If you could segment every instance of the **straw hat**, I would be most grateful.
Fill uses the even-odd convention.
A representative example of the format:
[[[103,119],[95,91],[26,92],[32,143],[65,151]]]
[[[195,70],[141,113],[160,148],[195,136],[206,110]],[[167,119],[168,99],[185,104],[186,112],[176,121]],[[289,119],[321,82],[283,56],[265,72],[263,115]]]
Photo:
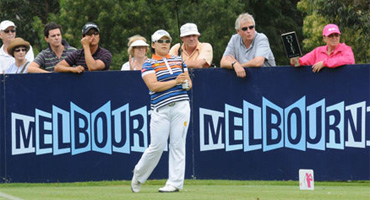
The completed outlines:
[[[14,39],[10,44],[7,49],[8,53],[12,56],[14,57],[14,50],[16,47],[23,46],[27,49],[26,50],[27,53],[30,48],[30,43],[24,40],[23,38],[18,37]]]

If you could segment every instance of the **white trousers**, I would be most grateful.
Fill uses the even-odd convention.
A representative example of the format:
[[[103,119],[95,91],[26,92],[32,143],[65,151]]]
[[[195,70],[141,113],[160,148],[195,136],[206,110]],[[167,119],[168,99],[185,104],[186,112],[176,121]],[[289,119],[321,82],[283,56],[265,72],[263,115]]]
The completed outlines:
[[[185,156],[186,136],[189,124],[190,116],[190,106],[188,101],[176,102],[174,105],[168,105],[158,109],[159,110],[152,110],[150,126],[150,131],[151,141],[149,147],[144,152],[141,158],[135,167],[134,171],[134,175],[139,182],[145,183],[158,163],[164,150],[165,150],[167,144],[168,138],[170,138],[169,149],[169,176],[166,185],[171,185],[181,190],[183,187],[185,172]]]

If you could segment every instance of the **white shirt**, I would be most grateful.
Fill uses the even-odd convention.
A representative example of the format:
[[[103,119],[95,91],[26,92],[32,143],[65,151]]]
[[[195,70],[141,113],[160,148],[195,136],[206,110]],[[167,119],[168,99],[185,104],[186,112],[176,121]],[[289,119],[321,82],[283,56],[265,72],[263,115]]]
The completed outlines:
[[[130,66],[129,62],[127,62],[123,64],[121,68],[121,71],[127,71],[131,70],[130,67]]]
[[[32,62],[28,62],[28,60],[25,64],[19,67],[14,63],[4,72],[7,74],[12,74],[27,73],[27,69],[29,65]]]
[[[0,49],[0,74],[4,73],[11,65],[15,63],[15,58],[10,55],[6,53],[5,53],[4,49],[4,45],[2,45]],[[27,60],[28,61],[32,62],[34,59],[34,55],[33,50],[31,45],[30,48],[25,57]]]

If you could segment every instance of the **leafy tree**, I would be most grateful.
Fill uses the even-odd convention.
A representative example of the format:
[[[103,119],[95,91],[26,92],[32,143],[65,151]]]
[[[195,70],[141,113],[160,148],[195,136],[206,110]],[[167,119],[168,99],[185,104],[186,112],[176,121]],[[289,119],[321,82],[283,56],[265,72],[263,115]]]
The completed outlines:
[[[254,16],[256,21],[256,31],[267,34],[278,65],[289,64],[279,35],[283,33],[295,30],[299,37],[303,39],[301,30],[303,17],[296,7],[298,0],[283,0],[279,1],[271,0],[260,1],[256,0],[141,0],[102,0],[98,1],[90,0],[56,0],[48,1],[36,0],[32,1],[22,0],[2,0],[0,4],[0,16],[3,18],[7,17],[14,20],[19,26],[19,31],[25,34],[25,38],[31,41],[37,52],[47,47],[42,32],[44,24],[53,21],[63,26],[63,37],[72,45],[80,49],[81,31],[82,26],[89,21],[97,23],[101,30],[101,46],[110,50],[113,54],[112,69],[118,70],[124,62],[128,60],[127,49],[127,38],[136,34],[142,35],[150,42],[151,34],[158,29],[166,29],[174,39],[173,44],[180,42],[179,33],[179,27],[185,23],[190,22],[196,23],[201,34],[200,41],[211,43],[214,50],[214,63],[218,66],[227,44],[231,36],[236,33],[234,26],[235,21],[239,14],[248,12]],[[11,13],[21,13],[26,16],[16,21],[17,15]]]
[[[43,31],[43,24],[47,23],[49,15],[58,13],[59,7],[59,0],[47,0],[49,1],[41,0],[0,0],[0,17],[1,21],[7,19],[12,21],[16,24],[17,28],[17,37],[22,37],[33,45],[36,54],[42,48],[43,34],[41,38],[39,33]]]

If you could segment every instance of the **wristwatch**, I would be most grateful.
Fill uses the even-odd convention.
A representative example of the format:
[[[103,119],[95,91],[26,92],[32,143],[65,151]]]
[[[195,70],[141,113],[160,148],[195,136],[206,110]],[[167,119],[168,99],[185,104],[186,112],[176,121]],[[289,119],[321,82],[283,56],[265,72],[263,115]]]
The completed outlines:
[[[231,63],[232,68],[234,69],[234,64],[235,66],[236,61],[235,61]]]

